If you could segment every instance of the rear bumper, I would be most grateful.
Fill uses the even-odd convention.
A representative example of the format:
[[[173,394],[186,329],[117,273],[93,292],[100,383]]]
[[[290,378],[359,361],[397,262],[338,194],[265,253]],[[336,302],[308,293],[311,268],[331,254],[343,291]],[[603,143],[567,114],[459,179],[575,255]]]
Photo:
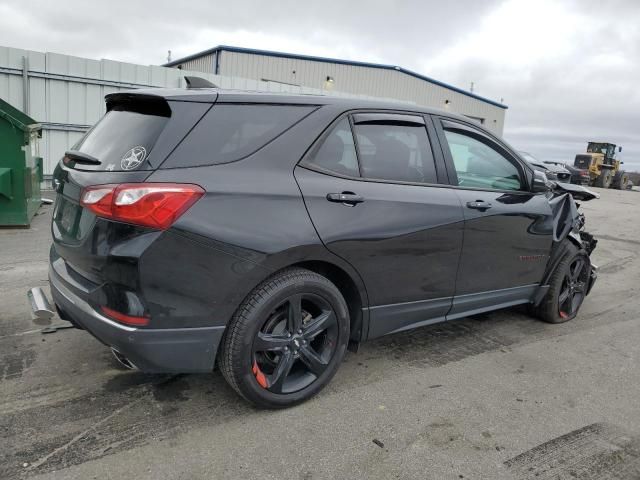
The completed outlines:
[[[213,369],[217,349],[224,332],[225,326],[188,328],[150,329],[140,329],[119,324],[95,311],[88,303],[65,286],[64,282],[52,268],[49,273],[51,293],[54,301],[62,318],[82,327],[103,343],[116,350],[143,372],[154,373],[175,373],[208,372]]]

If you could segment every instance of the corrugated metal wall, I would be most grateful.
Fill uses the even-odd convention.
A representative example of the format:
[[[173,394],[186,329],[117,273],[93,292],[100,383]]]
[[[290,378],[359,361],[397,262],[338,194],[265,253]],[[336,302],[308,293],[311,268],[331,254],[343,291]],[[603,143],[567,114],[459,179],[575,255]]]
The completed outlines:
[[[40,154],[44,159],[45,175],[50,175],[61,157],[105,112],[104,98],[106,94],[126,89],[156,87],[184,87],[183,76],[190,74],[206,78],[222,88],[298,93],[401,100],[424,105],[442,107],[444,100],[450,99],[450,110],[486,120],[484,125],[501,135],[504,121],[504,110],[436,85],[425,88],[425,82],[393,71],[350,66],[225,52],[220,56],[220,76],[211,73],[215,67],[215,55],[207,55],[185,63],[182,70],[157,66],[145,66],[108,60],[94,60],[58,54],[0,47],[0,97],[28,114],[43,125],[43,137],[40,144]],[[27,93],[25,98],[24,58],[28,63]],[[335,81],[331,89],[323,83],[327,76],[332,76]],[[294,69],[298,78],[295,82],[289,77]]]
[[[220,55],[219,64],[219,73],[226,76],[245,78],[292,85],[299,85],[317,89],[325,93],[337,91],[374,97],[395,99],[447,110],[472,117],[497,134],[502,135],[504,127],[505,109],[445,87],[394,70],[344,64],[221,50],[219,53],[211,53],[183,62],[181,67],[204,72],[214,73],[216,62],[216,55]],[[333,78],[332,84],[326,81],[327,77]]]
[[[215,73],[215,69],[217,53],[205,55],[184,62],[180,65],[182,69],[191,71],[207,73]]]
[[[211,56],[194,60],[188,70],[185,65],[182,70],[157,66],[145,66],[108,60],[94,60],[52,53],[45,53],[4,47],[0,47],[0,97],[22,110],[43,125],[43,135],[40,145],[40,154],[44,159],[44,173],[49,176],[61,157],[105,112],[104,96],[110,93],[133,88],[164,87],[184,87],[183,76],[190,74],[206,78],[222,88],[314,94],[322,94],[322,90],[305,87],[292,86],[246,78],[215,75],[209,73],[216,59]],[[27,96],[24,87],[24,61],[26,57],[28,65]],[[331,92],[337,96],[355,96],[342,92]]]
[[[362,66],[245,53],[222,50],[220,61],[220,73],[224,75],[275,81],[291,84],[302,85],[323,90],[338,90],[342,92],[378,97],[392,98],[428,106],[445,109],[484,120],[484,126],[501,135],[504,127],[505,109],[445,87],[409,75],[400,71]],[[332,83],[326,82],[327,76],[333,79]]]
[[[44,160],[44,174],[51,174],[55,165],[64,152],[80,139],[84,132],[104,114],[105,109],[104,98],[106,94],[126,89],[150,87],[183,87],[183,75],[191,72],[156,66],[145,66],[107,60],[94,60],[52,53],[44,53],[4,47],[0,47],[0,96],[14,106],[24,111],[43,125],[43,135],[40,145],[40,153]],[[24,58],[28,61],[28,106],[25,102],[23,72]],[[191,73],[216,81],[215,76],[198,72]]]

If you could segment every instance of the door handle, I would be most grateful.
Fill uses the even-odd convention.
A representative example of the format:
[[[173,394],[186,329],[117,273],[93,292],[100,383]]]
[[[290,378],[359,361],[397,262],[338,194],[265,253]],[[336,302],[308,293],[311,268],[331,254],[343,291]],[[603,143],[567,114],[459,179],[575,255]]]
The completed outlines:
[[[355,206],[356,204],[364,202],[364,198],[362,196],[354,194],[353,192],[344,192],[340,193],[328,193],[326,197],[328,201],[332,202],[341,203],[350,206]]]
[[[485,211],[491,208],[492,207],[491,203],[483,201],[484,200],[477,200],[475,201],[471,201],[466,203],[466,206],[471,209],[477,209],[475,210]]]

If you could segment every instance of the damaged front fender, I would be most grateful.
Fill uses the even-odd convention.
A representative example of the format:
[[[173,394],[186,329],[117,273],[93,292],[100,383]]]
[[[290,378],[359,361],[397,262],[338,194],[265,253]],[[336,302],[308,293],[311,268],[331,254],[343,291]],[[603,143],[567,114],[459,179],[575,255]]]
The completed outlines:
[[[572,184],[557,182],[552,182],[551,191],[557,194],[565,193],[569,193],[575,200],[586,201],[600,198],[599,194],[581,185]]]
[[[585,224],[585,215],[579,212],[579,205],[576,200],[588,201],[593,199],[600,198],[598,194],[582,186],[562,183],[552,183],[547,197],[552,211],[553,227],[553,242],[548,263],[538,293],[534,301],[534,305],[539,304],[549,287],[549,280],[562,259],[567,253],[568,249],[566,241],[570,241],[579,248],[584,250],[589,257],[597,245],[597,241],[592,234],[584,230]],[[591,271],[586,293],[589,293],[597,277],[597,267],[590,262]]]

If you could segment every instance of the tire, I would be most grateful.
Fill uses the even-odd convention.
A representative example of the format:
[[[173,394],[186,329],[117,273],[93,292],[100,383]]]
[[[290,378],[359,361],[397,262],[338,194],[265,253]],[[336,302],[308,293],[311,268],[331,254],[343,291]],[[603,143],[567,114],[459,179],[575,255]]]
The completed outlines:
[[[603,188],[607,188],[611,185],[612,177],[611,171],[608,169],[602,169],[601,174],[596,178],[595,182],[595,186],[598,187]]]
[[[222,342],[219,363],[223,376],[235,391],[254,405],[264,408],[285,408],[305,401],[320,391],[333,377],[345,355],[349,337],[350,322],[347,304],[337,287],[325,277],[302,268],[289,268],[278,273],[266,280],[252,291],[239,307],[228,325]]]
[[[534,314],[543,321],[554,324],[563,323],[575,318],[584,299],[587,291],[591,268],[590,258],[585,250],[579,248],[567,239],[567,250],[550,279],[550,288],[538,307],[534,308]],[[568,289],[571,300],[563,300],[561,296],[565,296]],[[575,275],[578,262],[582,262],[582,269]],[[575,293],[571,288],[571,283],[575,283]],[[575,303],[569,303],[575,298]],[[576,280],[569,280],[573,276]]]
[[[629,180],[628,175],[623,171],[619,170],[614,176],[612,184],[614,188],[621,190],[626,190]]]

